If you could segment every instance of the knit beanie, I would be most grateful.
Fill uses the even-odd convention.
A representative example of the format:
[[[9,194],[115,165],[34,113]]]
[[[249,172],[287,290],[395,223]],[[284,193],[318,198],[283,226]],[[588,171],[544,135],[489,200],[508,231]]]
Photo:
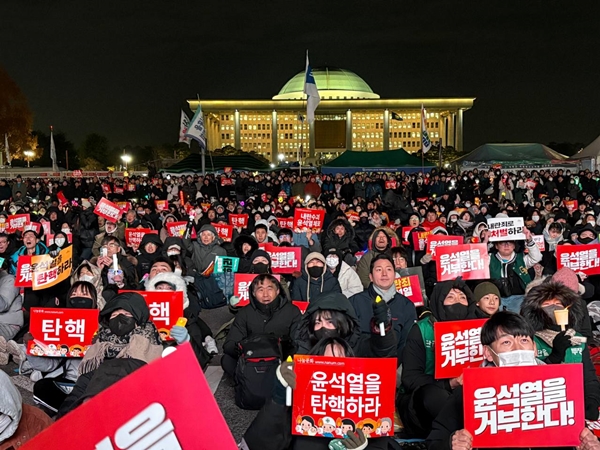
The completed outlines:
[[[579,281],[577,276],[573,270],[567,267],[563,267],[556,272],[552,277],[552,281],[563,285],[567,287],[576,293],[579,293]]]
[[[491,294],[496,295],[499,299],[501,296],[498,287],[494,284],[490,282],[484,282],[479,284],[475,287],[474,294],[474,298],[476,303],[480,301],[482,297]]]

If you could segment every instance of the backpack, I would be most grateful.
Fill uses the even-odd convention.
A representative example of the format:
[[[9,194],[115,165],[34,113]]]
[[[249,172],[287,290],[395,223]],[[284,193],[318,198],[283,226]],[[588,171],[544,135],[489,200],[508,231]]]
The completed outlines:
[[[238,345],[240,353],[235,374],[235,402],[238,407],[249,410],[259,410],[271,396],[276,377],[276,370],[280,363],[282,353],[279,339],[275,336],[261,335],[256,335],[241,341]]]
[[[194,286],[197,292],[201,307],[205,309],[212,309],[221,307],[227,305],[227,300],[222,290],[218,285],[215,279],[211,276],[207,277],[197,274],[194,277]]]

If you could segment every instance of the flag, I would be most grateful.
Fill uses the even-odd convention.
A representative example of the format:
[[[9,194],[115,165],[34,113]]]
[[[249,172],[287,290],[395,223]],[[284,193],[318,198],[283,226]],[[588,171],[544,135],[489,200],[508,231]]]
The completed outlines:
[[[179,137],[179,142],[185,142],[189,147],[191,139],[185,136],[189,127],[190,123],[189,117],[187,116],[183,110],[181,110],[180,128]]]
[[[422,103],[421,108],[421,128],[422,148],[423,154],[427,153],[430,149],[432,145],[431,141],[430,141],[426,126],[426,113]]]
[[[392,120],[403,121],[403,118],[397,113],[393,111],[392,110],[391,115]]]
[[[11,156],[10,156],[8,140],[7,134],[5,134],[5,150],[7,162],[5,163],[8,165],[12,164],[11,163]]]
[[[313,74],[312,69],[309,62],[308,52],[307,50],[306,60],[305,81],[304,88],[304,92],[307,96],[307,119],[310,125],[314,122],[315,116],[315,111],[320,102],[320,97]]]
[[[53,130],[51,126],[50,146],[50,156],[52,160],[53,171],[58,171],[58,167],[56,161],[57,157],[56,156],[56,150],[54,141],[53,136]]]
[[[188,129],[185,133],[185,137],[193,139],[197,141],[202,149],[206,150],[206,141],[204,121],[202,110],[200,104],[198,104],[198,107]]]

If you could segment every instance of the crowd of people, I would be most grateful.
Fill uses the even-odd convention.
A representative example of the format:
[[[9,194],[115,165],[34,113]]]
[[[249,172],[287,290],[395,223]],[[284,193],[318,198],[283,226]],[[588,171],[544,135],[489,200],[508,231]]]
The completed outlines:
[[[259,411],[239,446],[250,449],[328,449],[331,438],[292,435],[292,413],[286,402],[286,388],[295,388],[296,380],[288,355],[321,355],[339,357],[395,358],[397,363],[394,429],[404,437],[423,439],[428,449],[472,449],[472,433],[464,429],[462,378],[435,379],[433,327],[436,322],[488,318],[481,332],[485,367],[574,363],[582,363],[586,420],[599,420],[600,388],[590,353],[596,348],[600,318],[600,277],[560,267],[556,255],[557,246],[599,244],[600,176],[599,171],[474,169],[461,172],[434,169],[429,173],[318,174],[229,172],[222,174],[112,178],[0,179],[0,367],[14,361],[18,371],[34,380],[34,399],[58,419],[115,381],[160,357],[166,347],[190,342],[203,369],[220,351],[212,331],[203,319],[204,309],[222,307],[232,312],[220,354],[220,365],[235,387],[237,406]],[[99,309],[99,331],[82,359],[28,355],[30,310],[37,307]],[[436,235],[461,236],[465,243],[486,243],[490,256],[489,279],[439,281],[435,260],[410,237],[423,230]],[[15,288],[20,256],[55,255],[72,246],[71,277],[46,289]],[[43,412],[23,404],[13,386],[0,395],[0,447],[16,438],[19,421],[29,421],[29,430],[41,430],[52,422]],[[174,341],[163,342],[142,296],[134,291],[183,291],[186,325],[175,325],[168,331]],[[241,299],[217,283],[210,271],[217,256],[239,257],[238,273],[256,274],[249,287],[249,305],[241,306]],[[489,242],[488,219],[523,217],[525,239]],[[399,449],[393,437],[370,437],[367,429],[349,430],[339,444],[352,449]],[[301,264],[293,274],[276,274],[266,245],[301,248]],[[395,280],[410,268],[419,268],[425,306],[417,306],[397,289]],[[301,230],[281,225],[300,207],[325,212],[321,230]],[[271,381],[257,383],[249,374],[252,362],[248,356],[272,358]],[[125,206],[121,220],[110,220],[94,213],[94,207],[103,198]],[[231,214],[248,214],[246,226],[235,226],[230,241],[224,241],[215,227],[228,223]],[[11,215],[29,214],[31,223],[41,224],[10,232],[6,226]],[[138,228],[156,230],[143,236],[139,244],[127,245],[124,230]],[[598,439],[587,428],[582,429],[580,449],[600,449]],[[569,309],[569,327],[564,332],[556,322],[553,310]],[[186,222],[183,235],[171,235],[168,223]],[[304,315],[291,301],[308,302]],[[543,236],[543,251],[534,240],[534,236]],[[11,385],[8,377],[0,377],[0,385]]]

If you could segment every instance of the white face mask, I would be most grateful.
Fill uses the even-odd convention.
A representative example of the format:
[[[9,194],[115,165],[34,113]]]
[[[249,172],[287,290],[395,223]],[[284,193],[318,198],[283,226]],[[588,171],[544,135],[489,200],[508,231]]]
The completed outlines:
[[[61,229],[62,232],[66,234],[68,234],[72,231],[70,229],[66,228],[65,229]]]
[[[63,238],[57,238],[56,240],[55,238],[55,243],[58,247],[62,247],[65,243],[65,239]]]
[[[327,266],[330,268],[334,268],[338,266],[339,264],[339,258],[336,256],[327,256],[326,261]]]
[[[93,276],[91,275],[82,275],[79,277],[79,281],[83,281],[92,283],[93,281]]]
[[[539,220],[539,216],[532,216],[532,220],[535,222],[538,222]]]
[[[167,253],[168,257],[169,256],[179,255],[180,253],[179,251],[175,250],[168,250]]]
[[[498,358],[500,367],[523,366],[528,366],[537,365],[535,353],[533,350],[516,350],[508,352],[498,354],[490,349]]]
[[[595,221],[589,221],[588,224],[589,224],[593,227],[595,227],[596,224]]]

